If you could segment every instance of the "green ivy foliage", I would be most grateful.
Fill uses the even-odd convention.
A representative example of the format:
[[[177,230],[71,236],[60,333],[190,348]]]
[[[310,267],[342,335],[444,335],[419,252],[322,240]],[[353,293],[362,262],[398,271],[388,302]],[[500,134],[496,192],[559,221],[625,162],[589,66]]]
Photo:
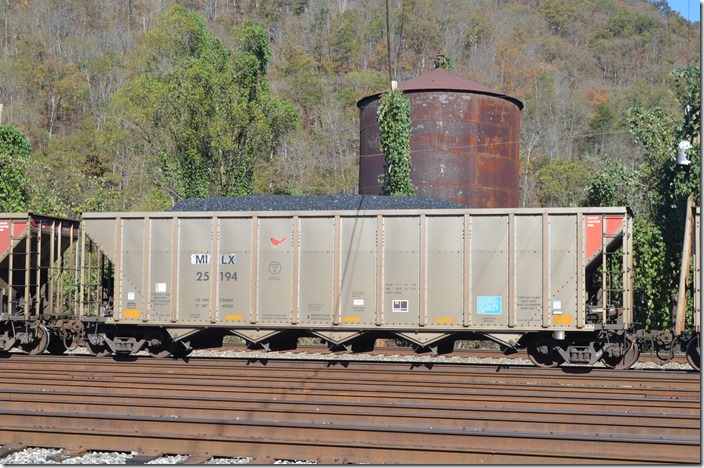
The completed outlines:
[[[672,270],[667,267],[667,250],[663,231],[648,219],[643,217],[636,217],[634,223],[633,257],[634,261],[634,299],[635,321],[643,325],[648,329],[667,329],[671,324],[671,315],[668,308],[671,302],[670,289],[670,278],[667,272]]]
[[[394,90],[382,96],[377,113],[381,137],[381,149],[385,157],[385,171],[383,179],[384,191],[385,195],[415,195],[416,191],[411,178],[410,118],[411,108],[410,100],[399,90]]]
[[[445,55],[440,55],[436,57],[434,62],[435,68],[441,68],[450,71],[454,71],[455,67],[453,62],[451,58]]]
[[[31,146],[27,137],[17,129],[9,125],[0,125],[0,211],[9,212],[18,212],[27,210],[27,188],[29,181],[27,173],[27,168],[31,151]]]

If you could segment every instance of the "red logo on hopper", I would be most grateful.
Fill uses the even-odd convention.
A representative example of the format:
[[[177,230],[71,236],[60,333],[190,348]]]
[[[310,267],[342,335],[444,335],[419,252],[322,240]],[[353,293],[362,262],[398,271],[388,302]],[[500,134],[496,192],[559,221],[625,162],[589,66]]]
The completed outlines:
[[[285,237],[279,240],[273,237],[271,237],[270,240],[272,244],[272,245],[277,246],[285,241],[286,241],[287,238]]]

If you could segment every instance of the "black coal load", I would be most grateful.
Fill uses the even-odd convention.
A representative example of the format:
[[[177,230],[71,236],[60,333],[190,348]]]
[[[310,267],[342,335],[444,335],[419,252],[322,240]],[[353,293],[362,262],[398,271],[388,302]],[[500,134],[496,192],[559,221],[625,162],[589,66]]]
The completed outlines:
[[[417,210],[440,209],[466,209],[470,207],[452,201],[419,196],[385,196],[342,194],[332,195],[308,195],[302,196],[280,195],[259,195],[235,197],[191,198],[178,202],[170,211],[219,211],[223,212],[232,211],[274,211],[278,212],[299,211],[356,211],[379,210]]]

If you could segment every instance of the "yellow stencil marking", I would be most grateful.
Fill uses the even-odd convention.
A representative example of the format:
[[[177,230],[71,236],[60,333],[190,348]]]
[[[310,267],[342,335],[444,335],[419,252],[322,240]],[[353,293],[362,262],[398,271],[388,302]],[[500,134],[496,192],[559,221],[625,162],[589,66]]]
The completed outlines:
[[[573,323],[573,315],[568,314],[564,314],[562,315],[553,315],[553,323],[556,324],[565,325],[569,325]]]
[[[124,318],[135,319],[140,318],[140,311],[135,309],[127,309],[123,310],[123,316]]]
[[[340,319],[344,322],[358,322],[360,321],[360,317],[346,316],[344,316]]]
[[[455,319],[451,318],[436,318],[435,321],[437,323],[453,323]]]
[[[242,320],[242,315],[226,315],[225,318],[225,320]]]

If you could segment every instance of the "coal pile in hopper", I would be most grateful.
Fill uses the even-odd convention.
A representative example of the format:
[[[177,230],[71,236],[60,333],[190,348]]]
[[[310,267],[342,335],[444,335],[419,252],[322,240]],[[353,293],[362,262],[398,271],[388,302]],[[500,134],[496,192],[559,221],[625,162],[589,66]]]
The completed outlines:
[[[176,204],[170,211],[223,211],[279,211],[283,212],[292,211],[356,211],[379,210],[419,210],[442,209],[467,209],[467,206],[448,200],[437,199],[429,197],[407,196],[393,196],[341,194],[331,195],[308,195],[302,196],[280,195],[261,195],[229,197],[195,198],[185,199]]]

